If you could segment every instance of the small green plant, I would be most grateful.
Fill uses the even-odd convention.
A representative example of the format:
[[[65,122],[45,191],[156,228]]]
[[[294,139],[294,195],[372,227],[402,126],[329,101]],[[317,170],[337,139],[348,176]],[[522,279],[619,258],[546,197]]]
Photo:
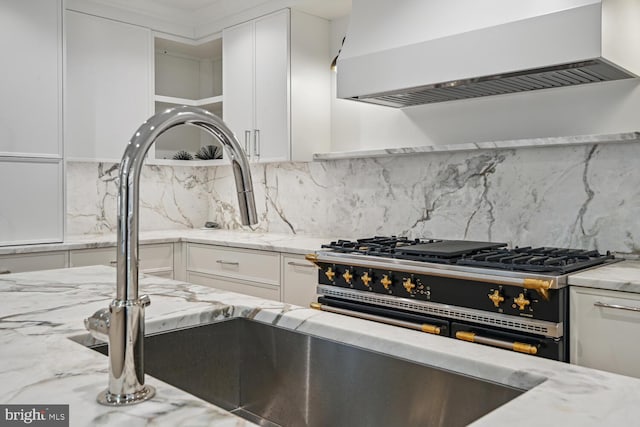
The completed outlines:
[[[208,145],[201,148],[195,155],[195,157],[202,160],[222,159],[222,151],[221,147],[213,145]]]
[[[187,151],[181,150],[177,152],[176,152],[173,157],[173,160],[193,160],[193,155]]]

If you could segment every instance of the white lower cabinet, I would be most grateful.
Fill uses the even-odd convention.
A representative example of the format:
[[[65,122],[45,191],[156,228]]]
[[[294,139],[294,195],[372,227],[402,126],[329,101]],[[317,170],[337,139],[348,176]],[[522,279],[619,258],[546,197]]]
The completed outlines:
[[[140,245],[139,257],[140,271],[146,274],[173,279],[174,263],[173,243],[164,243],[162,244],[154,244]],[[69,267],[75,267],[97,265],[116,266],[116,247],[106,247],[104,248],[71,250],[69,257]]]
[[[280,254],[276,252],[187,243],[186,250],[186,281],[207,286],[273,300],[280,301]]]
[[[309,303],[317,301],[316,289],[318,281],[318,271],[315,265],[305,260],[304,256],[289,254],[283,254],[282,260],[283,282],[283,302],[309,308]]]
[[[191,283],[244,294],[276,301],[280,301],[280,286],[275,286],[257,282],[239,281],[220,276],[216,276],[188,271],[186,281]]]
[[[6,274],[33,271],[64,268],[67,267],[67,251],[56,251],[54,252],[49,252],[0,256],[0,274]]]
[[[640,378],[640,363],[638,363],[638,355],[640,348],[640,294],[571,286],[570,291],[570,361],[574,364]]]

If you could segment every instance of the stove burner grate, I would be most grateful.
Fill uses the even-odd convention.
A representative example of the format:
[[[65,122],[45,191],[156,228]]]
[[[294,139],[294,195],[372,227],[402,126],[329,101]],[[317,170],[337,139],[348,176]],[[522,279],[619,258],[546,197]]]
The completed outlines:
[[[551,273],[564,274],[580,270],[603,263],[607,260],[615,258],[608,252],[601,254],[596,250],[589,250],[547,247],[516,247],[512,249],[505,248],[506,244],[500,244],[485,242],[450,241],[439,239],[409,239],[405,237],[389,236],[374,236],[376,237],[354,240],[338,240],[321,246],[338,252],[392,258],[431,263],[478,267],[523,272]],[[434,247],[441,247],[449,243],[459,246],[464,243],[470,243],[469,247],[473,247],[477,243],[488,243],[466,251],[460,251],[449,254],[433,252],[423,248],[428,248],[430,244]]]

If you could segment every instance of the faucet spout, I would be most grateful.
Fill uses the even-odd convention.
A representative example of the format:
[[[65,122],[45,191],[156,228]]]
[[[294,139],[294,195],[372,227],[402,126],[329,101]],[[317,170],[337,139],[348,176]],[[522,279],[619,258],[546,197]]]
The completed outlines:
[[[184,124],[200,127],[218,139],[226,150],[235,178],[241,222],[246,225],[258,223],[249,164],[247,158],[235,136],[222,120],[205,110],[193,107],[176,107],[156,114],[141,125],[128,143],[120,164],[119,174],[117,252],[117,281],[116,298],[110,303],[108,325],[109,351],[109,386],[98,397],[98,403],[114,406],[137,403],[151,398],[154,394],[153,388],[144,384],[143,349],[144,325],[144,309],[150,302],[146,295],[138,296],[139,183],[142,167],[146,153],[159,136],[170,128]]]

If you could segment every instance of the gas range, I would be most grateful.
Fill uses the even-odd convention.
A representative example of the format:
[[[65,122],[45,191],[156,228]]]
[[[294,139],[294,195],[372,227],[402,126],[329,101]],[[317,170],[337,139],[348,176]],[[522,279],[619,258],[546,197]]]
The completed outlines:
[[[433,239],[410,239],[392,236],[379,236],[354,241],[338,240],[322,246],[322,250],[306,257],[319,267],[317,292],[320,296],[314,308],[380,321],[414,329],[560,360],[568,360],[568,293],[565,289],[569,273],[616,261],[611,254],[590,250],[543,247],[508,247],[505,243]]]

